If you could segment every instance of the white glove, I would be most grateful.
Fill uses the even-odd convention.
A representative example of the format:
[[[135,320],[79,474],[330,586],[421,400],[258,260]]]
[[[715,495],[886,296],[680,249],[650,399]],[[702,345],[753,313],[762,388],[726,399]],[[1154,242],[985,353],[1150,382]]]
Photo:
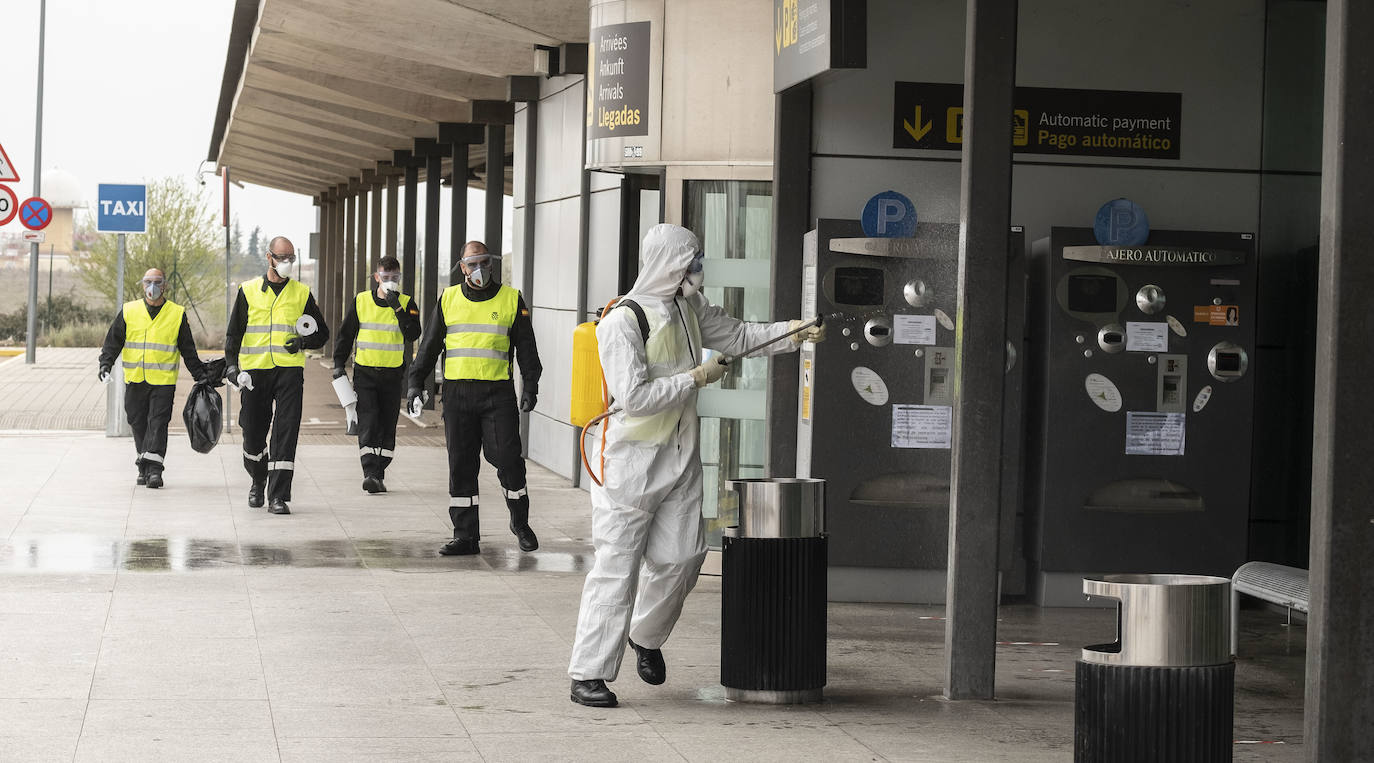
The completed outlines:
[[[110,370],[106,369],[102,369],[98,374],[98,378],[99,382],[104,383],[108,383],[111,378],[111,374]]]
[[[236,378],[236,386],[238,386],[240,390],[253,390],[252,378],[248,371],[240,371]]]
[[[409,402],[407,408],[408,415],[413,418],[418,418],[422,413],[425,400],[425,394],[420,394],[412,397]]]
[[[721,379],[725,373],[728,367],[723,361],[721,355],[714,355],[706,362],[693,368],[689,372],[697,388],[702,388]]]
[[[791,336],[791,340],[795,343],[799,345],[805,342],[819,343],[825,339],[825,329],[824,324],[817,326],[812,326],[804,330],[799,331]],[[795,319],[789,322],[789,331],[795,331],[804,324],[803,320]]]

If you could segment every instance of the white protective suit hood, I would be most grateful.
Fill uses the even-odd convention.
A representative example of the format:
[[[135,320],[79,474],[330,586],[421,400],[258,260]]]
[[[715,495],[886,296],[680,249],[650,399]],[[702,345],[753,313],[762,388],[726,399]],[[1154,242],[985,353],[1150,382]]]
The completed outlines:
[[[639,275],[626,297],[633,300],[671,302],[676,294],[696,253],[700,250],[699,239],[691,231],[681,226],[663,223],[653,226],[644,237]]]

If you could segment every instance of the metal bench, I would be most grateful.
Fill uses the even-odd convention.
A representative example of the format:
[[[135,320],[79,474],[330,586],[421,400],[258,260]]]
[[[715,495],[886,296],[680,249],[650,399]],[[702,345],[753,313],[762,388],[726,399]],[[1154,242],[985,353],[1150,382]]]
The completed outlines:
[[[1266,562],[1248,562],[1237,569],[1232,579],[1231,651],[1234,656],[1237,652],[1239,612],[1239,595],[1244,594],[1283,606],[1289,610],[1291,623],[1291,609],[1307,614],[1309,610],[1309,587],[1307,570]]]

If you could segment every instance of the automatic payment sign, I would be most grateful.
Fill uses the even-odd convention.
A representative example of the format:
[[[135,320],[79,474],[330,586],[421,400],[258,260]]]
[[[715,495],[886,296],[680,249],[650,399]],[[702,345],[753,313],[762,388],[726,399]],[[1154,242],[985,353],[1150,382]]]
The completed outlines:
[[[651,40],[651,23],[646,21],[603,26],[592,29],[590,37],[590,80],[588,90],[588,132],[591,139],[649,135],[649,55]]]
[[[1015,89],[1012,139],[1014,152],[1057,155],[1176,159],[1180,157],[1181,93],[1167,93],[1019,87]],[[958,84],[898,82],[894,83],[893,148],[911,149],[962,150],[963,137],[963,86]]]

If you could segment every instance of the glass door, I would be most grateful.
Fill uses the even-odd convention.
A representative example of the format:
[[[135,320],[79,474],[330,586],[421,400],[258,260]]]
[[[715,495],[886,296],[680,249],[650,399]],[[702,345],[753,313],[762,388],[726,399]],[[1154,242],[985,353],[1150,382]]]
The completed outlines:
[[[725,309],[731,316],[747,321],[769,321],[772,212],[771,183],[764,181],[685,181],[685,225],[699,236],[706,259],[704,294],[709,301]],[[707,521],[709,547],[720,549],[721,529],[737,523],[737,506],[725,499],[725,480],[764,476],[766,437],[766,395],[769,359],[762,357],[735,362],[720,384],[702,390],[698,398],[698,412],[701,418],[701,454],[704,472],[703,513]]]

